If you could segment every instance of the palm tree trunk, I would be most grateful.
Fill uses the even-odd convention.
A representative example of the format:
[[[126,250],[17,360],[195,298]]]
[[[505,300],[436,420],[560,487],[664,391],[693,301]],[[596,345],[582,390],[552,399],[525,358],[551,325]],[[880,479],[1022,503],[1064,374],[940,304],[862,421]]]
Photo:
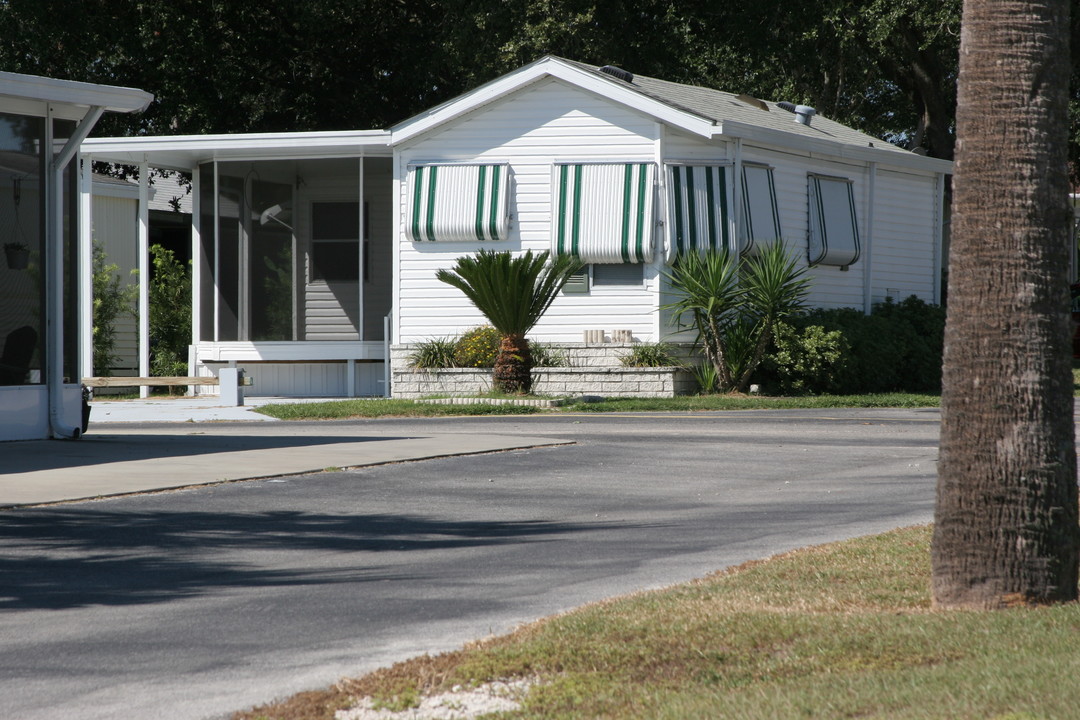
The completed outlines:
[[[1069,0],[965,0],[961,44],[949,299],[945,344],[940,461],[933,549],[933,595],[937,606],[987,608],[1071,600],[1077,597],[1078,528],[1075,441],[1068,304],[1069,224],[1066,144],[1069,71]]]
[[[532,383],[532,359],[528,341],[523,334],[511,334],[503,337],[500,344],[500,348],[494,366],[493,379],[496,390],[510,394],[526,394],[531,391]]]

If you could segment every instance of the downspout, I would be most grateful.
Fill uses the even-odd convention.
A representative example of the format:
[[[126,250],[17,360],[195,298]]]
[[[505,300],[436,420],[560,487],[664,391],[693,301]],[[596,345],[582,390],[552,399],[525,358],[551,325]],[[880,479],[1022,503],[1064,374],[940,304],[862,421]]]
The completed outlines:
[[[743,191],[743,178],[742,141],[741,137],[734,137],[733,142],[734,148],[732,189],[733,189],[733,235],[732,242],[735,249],[741,254],[745,248],[743,242],[744,234]]]
[[[871,161],[868,166],[867,208],[866,217],[865,248],[862,254],[864,263],[863,291],[864,299],[864,313],[869,316],[872,312],[873,257],[875,216],[877,163]]]
[[[54,139],[52,108],[47,108],[45,120],[45,151],[50,157],[45,185],[46,201],[45,234],[46,284],[48,295],[46,299],[46,328],[47,390],[49,410],[49,428],[53,437],[63,439],[77,439],[81,434],[81,427],[72,427],[62,420],[63,403],[62,390],[64,384],[63,337],[64,266],[63,258],[63,174],[67,165],[75,155],[82,142],[103,114],[105,108],[92,105],[58,154],[52,156]]]

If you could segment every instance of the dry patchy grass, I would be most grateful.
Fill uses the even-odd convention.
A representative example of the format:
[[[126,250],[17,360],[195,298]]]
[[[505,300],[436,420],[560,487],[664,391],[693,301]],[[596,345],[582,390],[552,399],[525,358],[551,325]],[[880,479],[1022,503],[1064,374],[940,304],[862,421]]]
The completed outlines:
[[[514,633],[434,657],[419,657],[341,684],[323,694],[307,693],[284,704],[262,707],[237,718],[289,720],[327,719],[352,696],[369,695],[400,706],[425,693],[502,678],[536,678],[521,711],[499,717],[542,718],[676,718],[699,717],[758,718],[1075,718],[1075,698],[1080,689],[1080,609],[1075,605],[993,612],[935,612],[929,607],[929,528],[919,527],[795,552],[720,572],[692,583],[606,601],[522,627]]]

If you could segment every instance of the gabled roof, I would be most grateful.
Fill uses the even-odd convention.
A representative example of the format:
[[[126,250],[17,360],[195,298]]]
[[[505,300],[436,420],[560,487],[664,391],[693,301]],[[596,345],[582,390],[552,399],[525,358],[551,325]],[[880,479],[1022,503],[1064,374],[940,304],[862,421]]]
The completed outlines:
[[[727,137],[755,140],[765,143],[869,162],[877,161],[937,172],[951,172],[951,162],[921,156],[817,114],[808,126],[795,122],[795,115],[771,101],[763,101],[709,88],[682,84],[639,75],[627,81],[603,71],[598,67],[549,55],[395,126],[391,130],[394,145],[405,142],[541,80],[554,78],[628,106],[684,131],[706,138]]]

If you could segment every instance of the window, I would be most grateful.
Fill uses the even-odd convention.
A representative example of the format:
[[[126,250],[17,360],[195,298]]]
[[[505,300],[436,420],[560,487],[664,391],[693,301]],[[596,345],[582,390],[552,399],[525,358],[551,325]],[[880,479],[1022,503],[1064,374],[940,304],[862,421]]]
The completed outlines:
[[[643,276],[644,264],[596,264],[591,266],[592,272],[592,283],[593,287],[606,286],[639,287],[643,284]]]
[[[755,243],[770,242],[781,238],[781,233],[772,167],[747,163],[742,166],[742,217],[740,237],[740,251],[745,253],[751,250]]]
[[[406,231],[408,239],[415,242],[436,241],[454,242],[506,240],[508,231],[509,168],[505,165],[418,165],[411,168],[408,173]]]
[[[310,281],[345,282],[357,282],[360,277],[360,206],[358,202],[314,202],[312,206],[312,235]]]
[[[571,255],[586,263],[642,263],[652,260],[654,239],[653,200],[655,192],[655,166],[650,163],[596,164],[565,164],[556,166],[553,187],[552,245],[554,253]]]
[[[667,169],[668,175],[668,193],[667,250],[669,262],[681,253],[692,250],[722,249],[729,246],[729,188],[727,167],[718,165],[709,166],[669,165]]]
[[[810,174],[808,187],[809,212],[808,260],[811,265],[819,264],[846,267],[856,262],[860,252],[859,237],[852,181],[843,178]]]

